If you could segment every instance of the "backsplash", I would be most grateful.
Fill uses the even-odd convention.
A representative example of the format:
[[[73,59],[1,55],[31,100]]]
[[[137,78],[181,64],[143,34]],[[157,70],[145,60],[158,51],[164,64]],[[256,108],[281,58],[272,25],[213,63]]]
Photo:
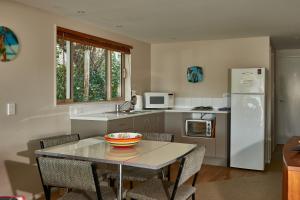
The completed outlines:
[[[191,108],[199,106],[211,106],[215,108],[228,107],[230,107],[230,97],[226,95],[225,94],[223,98],[196,98],[180,97],[176,97],[175,100],[175,108]],[[69,113],[70,117],[79,115],[90,114],[107,112],[116,110],[115,109],[115,105],[118,104],[122,103],[121,101],[118,101],[114,102],[101,102],[103,103],[96,102],[98,103],[78,104],[70,105],[69,109]]]
[[[113,102],[104,102],[98,103],[100,102],[95,103],[81,104],[75,104],[70,106],[69,109],[69,113],[70,117],[80,115],[86,114],[101,113],[115,110],[115,105],[118,104],[119,104],[123,102],[115,101]]]
[[[195,98],[179,97],[175,98],[175,108],[191,108],[199,106],[211,106],[215,108],[228,107],[230,107],[230,97],[226,96],[222,98]]]

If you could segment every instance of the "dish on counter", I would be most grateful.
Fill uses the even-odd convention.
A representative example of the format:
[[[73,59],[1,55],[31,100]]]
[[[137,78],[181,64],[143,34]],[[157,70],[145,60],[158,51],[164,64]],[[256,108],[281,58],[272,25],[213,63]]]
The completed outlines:
[[[121,132],[119,133],[110,133],[105,135],[104,137],[105,141],[111,145],[111,146],[116,147],[130,147],[135,145],[141,140],[142,136],[143,135],[139,133],[127,132]]]

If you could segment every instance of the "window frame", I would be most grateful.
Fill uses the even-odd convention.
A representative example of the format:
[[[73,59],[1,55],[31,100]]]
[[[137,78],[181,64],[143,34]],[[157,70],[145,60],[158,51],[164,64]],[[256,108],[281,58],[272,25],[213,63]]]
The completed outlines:
[[[55,45],[57,45],[59,39],[62,39],[62,42],[69,41],[70,49],[70,58],[69,62],[70,72],[70,89],[69,87],[70,93],[70,98],[62,100],[57,99],[57,83],[55,86],[55,95],[56,105],[73,104],[90,103],[101,102],[116,101],[120,101],[125,100],[125,83],[126,73],[125,58],[125,54],[130,54],[130,50],[132,49],[132,46],[116,42],[98,37],[79,32],[57,26],[56,37]],[[72,42],[80,43],[82,45],[91,46],[104,49],[106,50],[105,60],[106,64],[106,98],[105,100],[87,101],[78,102],[74,102],[74,91],[73,87],[74,82],[73,75],[74,70],[72,58],[72,54],[73,50],[72,46]],[[112,55],[111,57],[113,51],[121,53],[121,74],[120,72],[121,80],[121,96],[112,98],[112,72],[111,74],[112,68]],[[55,71],[55,84],[57,80],[57,74]],[[57,66],[56,59],[55,60],[55,70]],[[55,49],[55,58],[57,53]],[[109,80],[107,79],[109,75]]]

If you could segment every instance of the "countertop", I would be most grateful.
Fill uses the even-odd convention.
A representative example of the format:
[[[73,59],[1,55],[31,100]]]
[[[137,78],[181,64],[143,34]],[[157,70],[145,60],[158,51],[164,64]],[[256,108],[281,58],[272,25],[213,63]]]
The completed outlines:
[[[75,120],[82,120],[101,121],[107,121],[112,120],[125,118],[134,117],[152,114],[159,113],[165,113],[163,112],[170,113],[208,113],[215,114],[219,113],[226,114],[230,113],[230,111],[220,111],[216,109],[209,111],[203,111],[193,110],[190,108],[174,108],[176,109],[160,110],[145,110],[135,113],[125,114],[127,113],[116,113],[108,112],[102,113],[84,114],[72,116],[71,115],[70,119]]]
[[[192,108],[177,108],[173,109],[163,110],[166,112],[177,112],[181,113],[179,112],[186,113],[209,113],[213,114],[220,113],[226,114],[231,112],[229,111],[221,111],[217,109],[210,110],[204,111],[196,110],[192,110]]]
[[[283,159],[284,163],[286,166],[288,170],[295,171],[300,171],[300,157],[299,152],[295,151],[293,151],[290,149],[299,145],[300,137],[298,136],[294,136],[284,145],[283,150]]]

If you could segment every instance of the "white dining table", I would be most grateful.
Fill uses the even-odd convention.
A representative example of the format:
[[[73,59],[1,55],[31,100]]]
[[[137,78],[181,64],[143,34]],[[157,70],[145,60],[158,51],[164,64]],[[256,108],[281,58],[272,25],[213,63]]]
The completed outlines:
[[[99,136],[99,137],[86,138],[78,141],[55,146],[35,151],[36,156],[45,156],[66,158],[90,161],[100,163],[116,164],[119,168],[119,179],[118,200],[122,200],[122,166],[129,166],[150,169],[157,170],[155,169],[160,169],[173,163],[180,158],[192,151],[197,146],[194,144],[190,144],[158,141],[142,140],[136,145],[130,148],[116,148],[105,142],[104,138]]]

